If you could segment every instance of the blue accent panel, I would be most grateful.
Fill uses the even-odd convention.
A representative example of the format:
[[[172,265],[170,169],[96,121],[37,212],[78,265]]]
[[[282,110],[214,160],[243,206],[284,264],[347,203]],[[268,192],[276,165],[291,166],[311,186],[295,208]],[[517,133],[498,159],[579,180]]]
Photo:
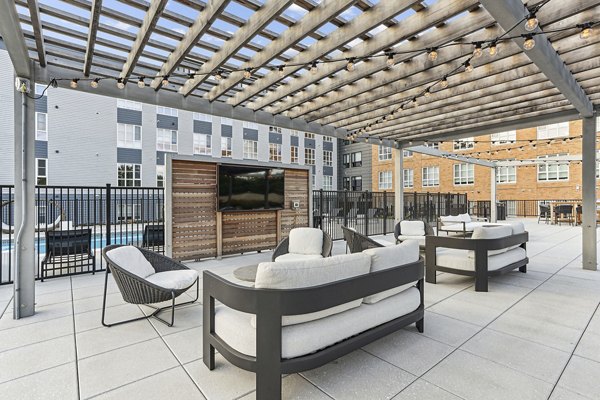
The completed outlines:
[[[323,150],[329,151],[333,151],[333,142],[323,142]]]
[[[299,146],[299,140],[298,136],[291,136],[290,139],[291,141],[291,145],[294,146]]]
[[[194,120],[193,123],[193,132],[196,133],[208,134],[212,134],[212,123],[207,121],[202,121]]]
[[[38,112],[47,113],[48,111],[48,107],[47,96],[43,96],[40,98],[35,100],[35,111]]]
[[[313,139],[306,139],[305,137],[304,143],[304,147],[307,148],[315,149],[315,140]]]
[[[165,155],[168,153],[161,151],[157,151],[156,160],[156,164],[159,165],[165,165]]]
[[[35,143],[35,158],[48,158],[48,143],[49,142],[45,141],[36,140]]]
[[[178,117],[159,114],[157,114],[157,128],[165,129],[178,130]]]
[[[141,111],[119,108],[117,108],[117,122],[119,123],[137,125],[142,125],[142,113]]]
[[[117,163],[125,163],[142,164],[142,150],[140,149],[121,148],[117,148]]]
[[[233,127],[230,125],[221,125],[221,136],[224,137],[232,137],[233,133]]]
[[[333,167],[328,166],[324,166],[323,169],[323,173],[324,175],[333,176]]]
[[[270,132],[269,135],[269,143],[273,143],[282,144],[282,134],[273,132]]]
[[[243,139],[248,140],[258,141],[258,130],[246,128],[243,128]]]

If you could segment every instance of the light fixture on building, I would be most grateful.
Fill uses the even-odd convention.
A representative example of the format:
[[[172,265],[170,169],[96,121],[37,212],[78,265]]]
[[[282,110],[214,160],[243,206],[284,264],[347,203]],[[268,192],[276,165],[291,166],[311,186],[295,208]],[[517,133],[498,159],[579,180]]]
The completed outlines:
[[[95,89],[98,88],[99,84],[100,78],[96,78],[90,82],[90,86]]]
[[[315,61],[314,60],[310,68],[310,73],[314,75],[317,73],[317,62]]]
[[[347,71],[352,72],[354,69],[354,58],[349,58],[346,67]]]
[[[476,44],[475,42],[475,47],[473,53],[473,57],[475,58],[480,58],[483,52],[482,49],[482,44],[481,42],[477,42]]]
[[[430,61],[434,61],[437,60],[438,56],[437,48],[432,48],[428,50],[428,57]]]
[[[125,88],[125,84],[123,78],[118,78],[117,81],[117,87],[122,90],[123,89]]]
[[[145,84],[144,77],[140,77],[138,81],[137,86],[140,88],[144,88],[145,86]]]
[[[246,68],[244,71],[243,75],[245,79],[249,79],[251,76],[252,75],[251,68]]]
[[[78,87],[78,83],[79,79],[72,79],[70,83],[70,87],[73,89],[76,89]]]
[[[530,32],[535,30],[538,27],[539,23],[538,19],[536,17],[535,13],[531,13],[527,19],[527,20],[525,24],[525,29]]]
[[[526,34],[525,39],[523,46],[525,50],[529,50],[533,49],[535,45],[535,41],[532,35],[527,35]]]
[[[465,71],[470,73],[471,72],[473,71],[473,67],[469,61],[468,60],[464,63]]]

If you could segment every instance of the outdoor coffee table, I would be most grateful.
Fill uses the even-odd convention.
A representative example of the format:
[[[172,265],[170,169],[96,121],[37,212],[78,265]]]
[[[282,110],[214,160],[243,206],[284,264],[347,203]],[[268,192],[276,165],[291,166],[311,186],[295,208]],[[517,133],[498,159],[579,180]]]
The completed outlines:
[[[233,272],[234,277],[240,280],[254,283],[256,279],[256,277],[258,265],[247,265],[249,266],[245,266],[235,269]]]

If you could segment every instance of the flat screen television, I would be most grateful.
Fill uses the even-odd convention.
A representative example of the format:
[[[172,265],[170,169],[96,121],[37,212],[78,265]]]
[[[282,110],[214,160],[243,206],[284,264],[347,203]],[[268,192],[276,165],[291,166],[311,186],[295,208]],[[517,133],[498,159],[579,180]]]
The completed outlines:
[[[261,167],[246,167],[238,166],[220,165],[218,169],[218,205],[219,211],[271,210],[284,208],[284,169],[272,169]]]

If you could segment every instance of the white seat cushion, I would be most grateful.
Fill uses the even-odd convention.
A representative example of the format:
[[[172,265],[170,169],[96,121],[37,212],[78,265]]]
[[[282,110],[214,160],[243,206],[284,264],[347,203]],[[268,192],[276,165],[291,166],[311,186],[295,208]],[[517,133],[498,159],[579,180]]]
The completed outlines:
[[[380,271],[416,262],[419,258],[419,246],[417,241],[411,240],[389,247],[366,249],[362,252],[371,256],[371,265],[370,272]],[[414,285],[416,281],[401,286],[368,296],[363,299],[363,303],[373,304],[391,296],[395,295]]]
[[[286,289],[303,288],[321,285],[369,273],[371,258],[368,254],[357,253],[348,255],[343,255],[311,260],[294,261],[268,262],[259,264],[255,282],[255,289]],[[283,316],[282,321],[283,325],[291,325],[318,319],[356,307],[361,304],[362,298],[353,301],[314,313],[289,316]]]
[[[472,232],[475,228],[480,227],[484,225],[490,225],[489,223],[485,222],[469,222],[464,224],[460,223],[459,223],[444,225],[440,227],[440,230],[444,231],[453,232],[463,232],[463,228],[466,232]]]
[[[322,254],[323,242],[323,233],[320,229],[310,228],[295,228],[290,231],[288,251],[291,253],[310,255]]]
[[[466,222],[464,223],[468,223],[472,222],[472,219],[468,213],[464,213],[466,214],[458,214],[459,221],[460,220]]]
[[[147,281],[166,289],[176,290],[185,289],[191,286],[195,282],[198,277],[197,271],[193,270],[177,270],[173,271],[168,271],[156,273],[151,275],[146,278]]]
[[[476,227],[473,231],[471,239],[497,239],[507,237],[512,235],[512,227],[505,225],[497,225],[493,226],[486,226]],[[488,256],[503,253],[515,247],[511,247],[504,248],[492,250],[488,250]],[[471,250],[469,253],[469,257],[474,258],[475,252]]]
[[[420,221],[400,221],[400,231],[402,235],[411,236],[425,236],[425,227],[424,222]]]
[[[415,287],[372,305],[364,304],[360,306],[335,315],[305,323],[282,327],[282,357],[287,359],[309,354],[334,344],[355,335],[411,312],[417,309],[420,303],[420,293]],[[256,328],[250,325],[250,321],[254,315],[240,312],[224,306],[218,306],[215,312],[215,332],[227,343],[236,350],[252,357],[256,356]]]
[[[288,253],[277,257],[275,260],[276,262],[287,261],[300,261],[314,259],[320,259],[324,257],[320,254],[316,255],[309,255],[292,253]]]
[[[474,271],[475,267],[475,259],[468,256],[469,250],[438,248],[437,250],[436,265],[456,269]],[[488,257],[488,271],[493,271],[522,260],[526,258],[527,256],[525,249],[519,247],[505,252]]]
[[[110,260],[125,270],[142,278],[145,278],[150,275],[155,273],[155,270],[139,249],[133,246],[122,246],[106,252],[106,254]]]
[[[403,235],[399,235],[398,238],[399,241],[403,242],[409,240],[414,240],[418,242],[419,244],[419,246],[425,246],[426,242],[426,236],[413,236]]]

